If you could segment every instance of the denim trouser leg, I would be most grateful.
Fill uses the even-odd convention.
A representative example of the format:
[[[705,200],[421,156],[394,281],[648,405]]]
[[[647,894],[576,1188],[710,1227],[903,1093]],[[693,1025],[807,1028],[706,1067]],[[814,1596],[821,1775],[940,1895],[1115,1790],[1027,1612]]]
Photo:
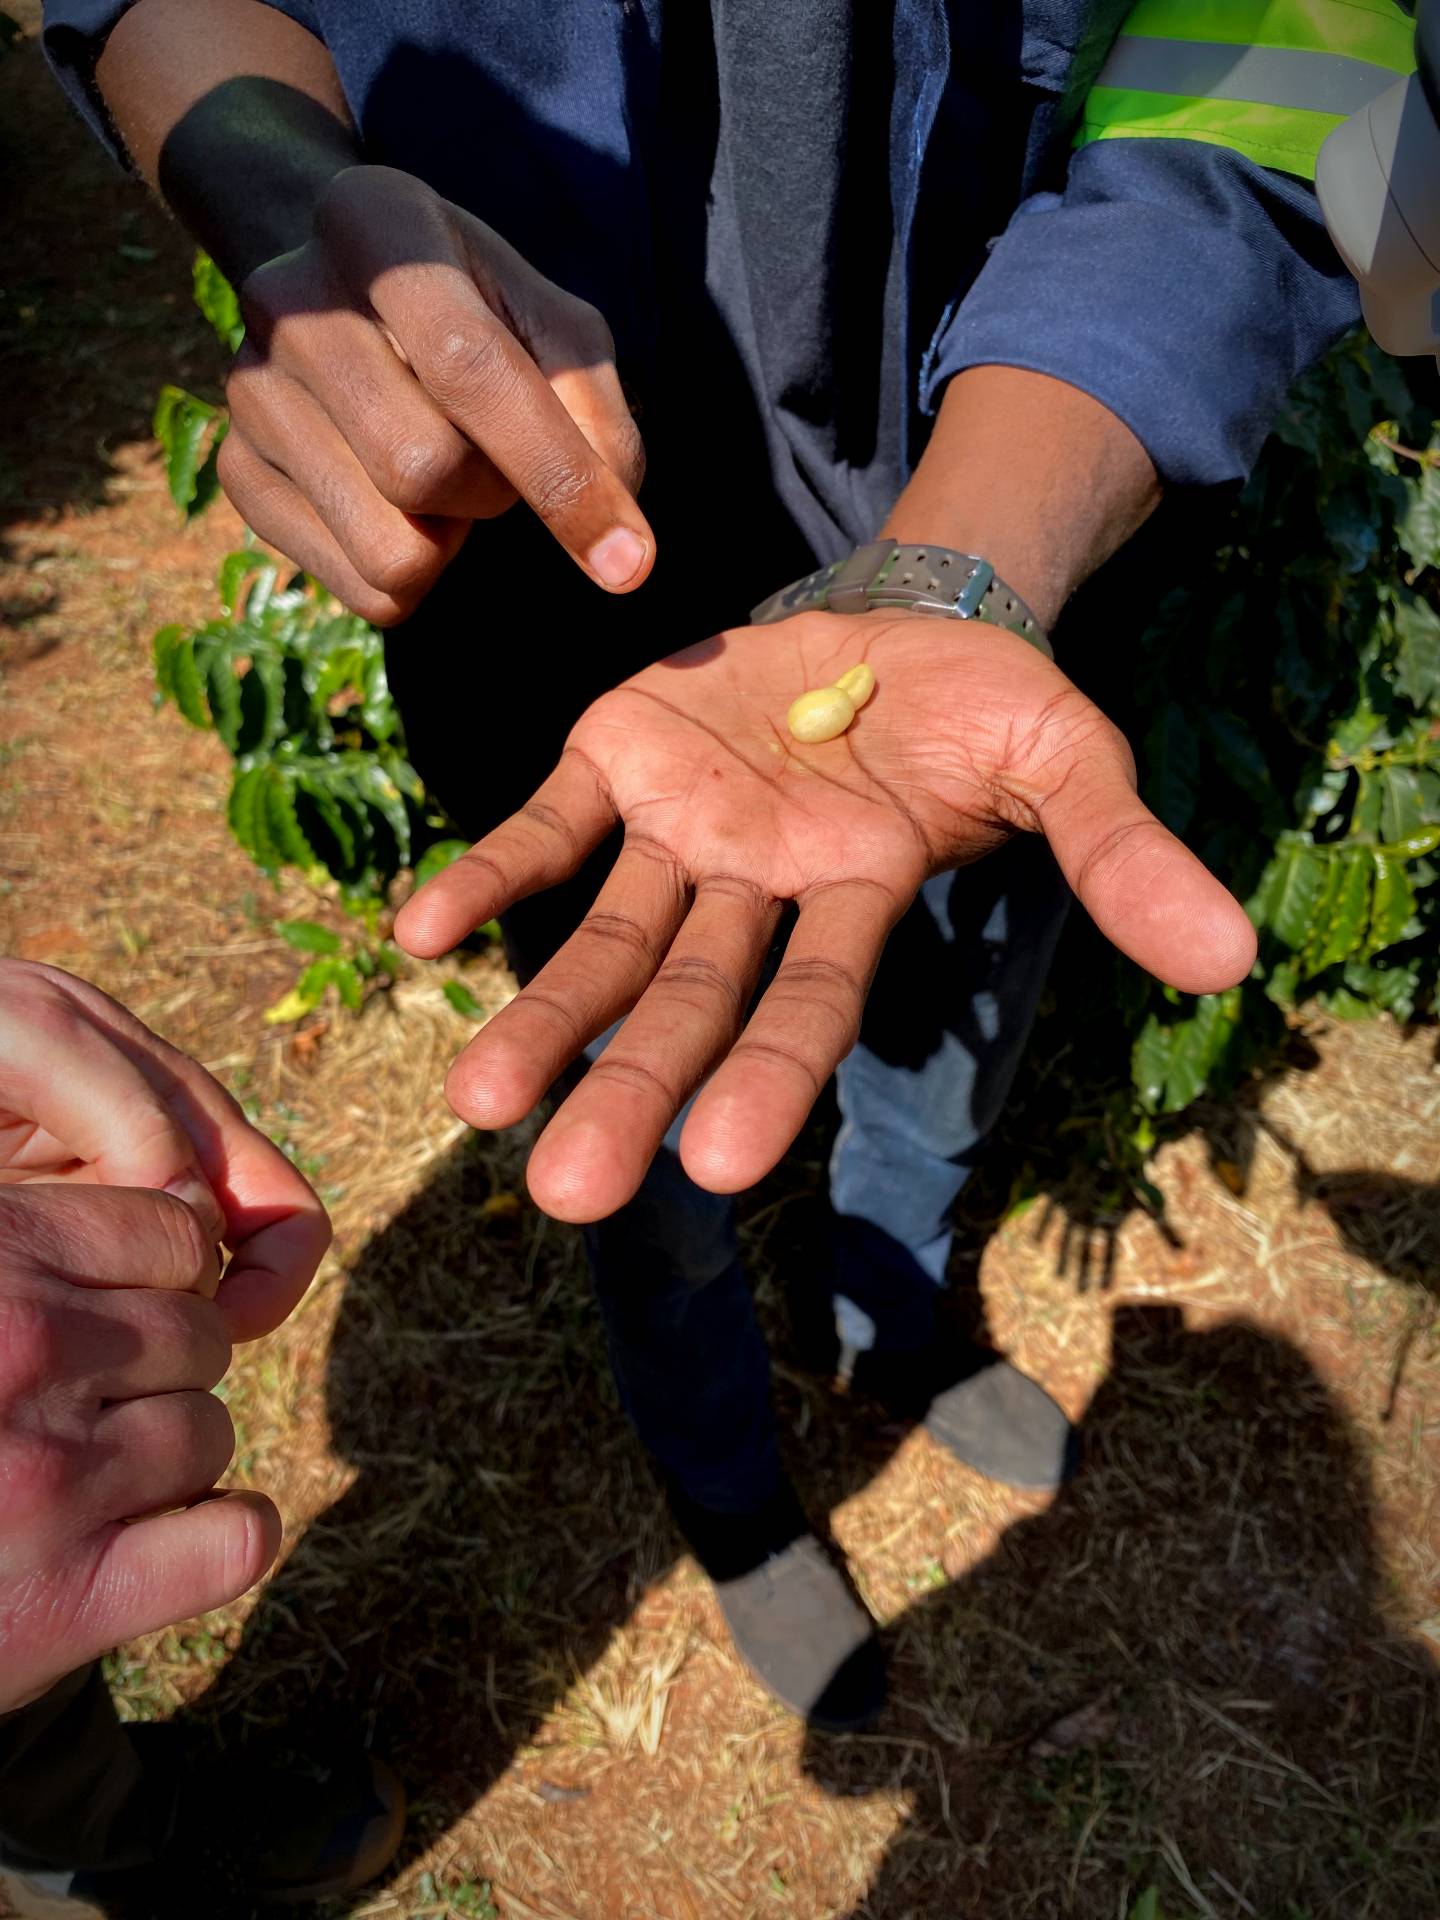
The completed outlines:
[[[843,1350],[915,1351],[927,1345],[951,1243],[950,1211],[1004,1105],[1029,1031],[1070,897],[1044,841],[1025,836],[979,864],[931,879],[887,944],[857,1046],[836,1075],[842,1122],[831,1160],[831,1195],[837,1218],[836,1315]]]
[[[636,1198],[617,1213],[585,1230],[592,1271],[620,1396],[642,1441],[666,1475],[697,1503],[715,1511],[747,1511],[763,1503],[779,1484],[780,1468],[770,1397],[769,1361],[738,1252],[732,1199],[699,1189],[683,1171],[677,1151],[683,1113],[673,1125]]]

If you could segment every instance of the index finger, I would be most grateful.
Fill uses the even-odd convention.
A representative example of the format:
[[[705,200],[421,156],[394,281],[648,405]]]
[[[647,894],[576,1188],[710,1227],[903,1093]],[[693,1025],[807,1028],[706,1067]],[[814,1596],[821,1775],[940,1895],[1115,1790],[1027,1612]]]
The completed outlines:
[[[401,909],[394,924],[395,939],[405,951],[418,958],[435,958],[451,949],[477,927],[507,910],[517,902],[573,876],[616,823],[617,812],[605,784],[592,764],[574,748],[566,748],[552,773],[522,809],[422,886]]]
[[[656,548],[653,533],[628,488],[581,429],[530,353],[483,297],[462,265],[409,260],[385,264],[365,290],[375,314],[397,342],[420,383],[452,423],[489,458],[587,574],[606,590],[623,591],[639,584],[648,572]],[[605,402],[592,381],[578,381],[598,412]]]

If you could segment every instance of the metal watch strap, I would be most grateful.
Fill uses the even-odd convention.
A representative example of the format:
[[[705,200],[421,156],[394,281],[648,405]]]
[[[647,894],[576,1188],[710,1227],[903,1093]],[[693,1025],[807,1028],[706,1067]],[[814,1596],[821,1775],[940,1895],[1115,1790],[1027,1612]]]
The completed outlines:
[[[751,624],[768,624],[813,609],[851,615],[886,608],[964,619],[978,619],[1011,631],[1053,659],[1050,641],[1024,601],[1005,584],[983,557],[934,547],[907,546],[880,539],[859,548],[846,559],[808,575],[766,599],[751,612]]]

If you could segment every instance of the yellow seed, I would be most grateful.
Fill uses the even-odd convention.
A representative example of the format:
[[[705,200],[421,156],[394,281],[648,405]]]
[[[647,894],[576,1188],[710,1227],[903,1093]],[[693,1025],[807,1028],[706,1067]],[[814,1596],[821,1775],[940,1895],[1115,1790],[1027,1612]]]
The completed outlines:
[[[848,693],[838,687],[806,691],[789,708],[787,723],[793,736],[804,743],[820,743],[836,738],[850,726],[856,716],[856,706]]]
[[[837,678],[836,686],[848,695],[857,710],[864,706],[875,690],[876,680],[872,669],[867,663],[861,662]]]

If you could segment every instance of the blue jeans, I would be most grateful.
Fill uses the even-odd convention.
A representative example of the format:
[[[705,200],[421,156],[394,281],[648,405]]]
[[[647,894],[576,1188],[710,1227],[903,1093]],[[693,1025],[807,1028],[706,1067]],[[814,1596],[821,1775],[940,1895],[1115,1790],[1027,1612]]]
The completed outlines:
[[[840,1341],[850,1352],[923,1353],[930,1341],[951,1242],[950,1211],[1008,1095],[1070,898],[1044,842],[1026,837],[974,866],[930,880],[887,944],[857,1046],[836,1074],[842,1120],[830,1164],[830,1192],[836,1220],[831,1287]],[[585,1232],[620,1395],[642,1441],[667,1477],[699,1504],[718,1511],[745,1511],[772,1494],[780,1478],[767,1355],[738,1253],[733,1201],[701,1190],[682,1171],[677,1152],[681,1114],[633,1203]]]

